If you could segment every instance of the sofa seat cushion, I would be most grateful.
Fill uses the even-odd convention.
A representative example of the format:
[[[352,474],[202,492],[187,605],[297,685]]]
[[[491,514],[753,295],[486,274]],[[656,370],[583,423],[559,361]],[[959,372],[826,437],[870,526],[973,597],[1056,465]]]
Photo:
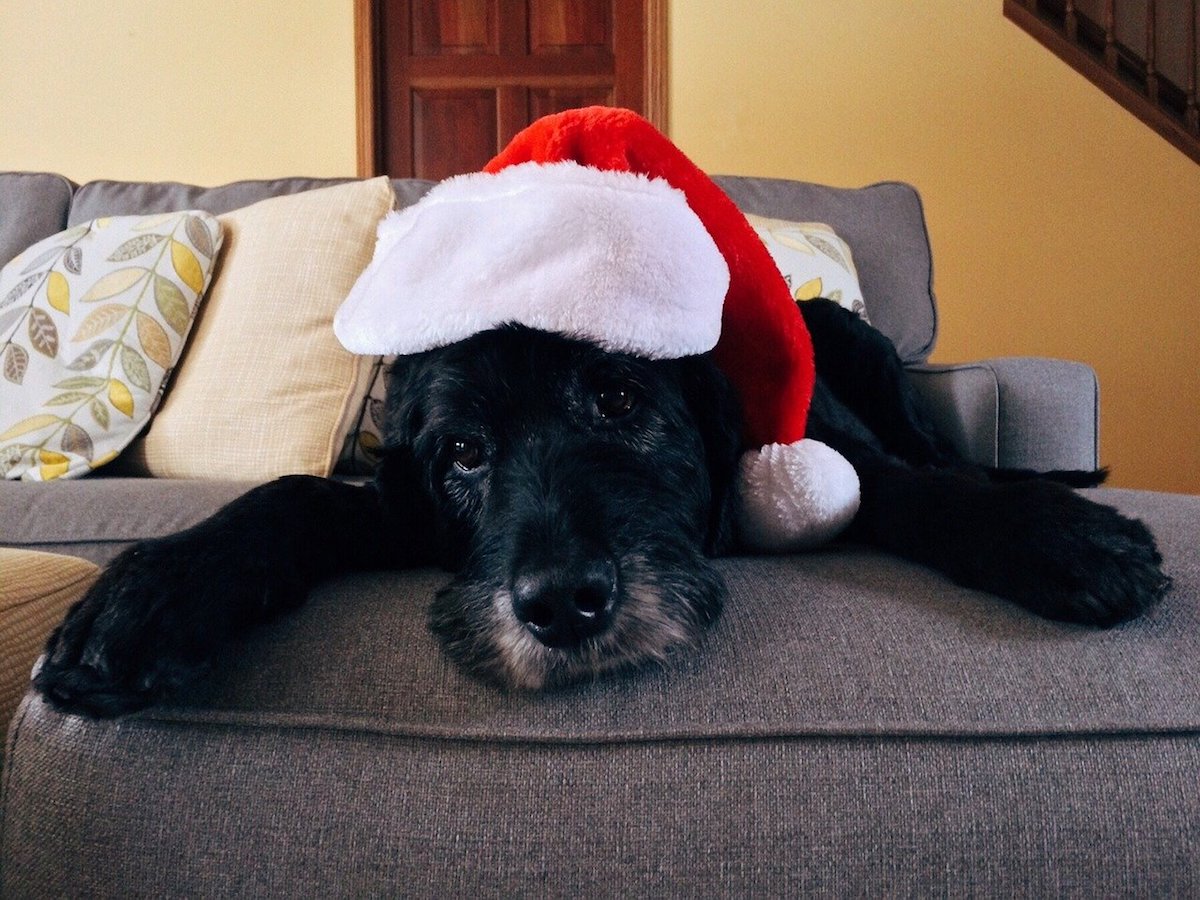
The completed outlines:
[[[82,557],[97,563],[106,563],[136,540],[164,536],[197,523],[254,486],[256,482],[104,477],[95,476],[68,483],[0,481],[0,545]]]
[[[539,696],[504,694],[467,680],[447,664],[425,626],[425,609],[443,573],[364,574],[329,583],[299,612],[232,647],[185,702],[114,721],[96,722],[58,714],[28,695],[10,731],[0,824],[0,895],[108,895],[353,896],[422,892],[450,895],[607,895],[916,896],[1190,895],[1200,883],[1200,689],[1200,571],[1194,549],[1200,498],[1105,491],[1100,497],[1146,518],[1160,537],[1176,590],[1143,620],[1106,633],[1044,622],[989,597],[958,588],[923,570],[850,547],[788,558],[725,560],[731,603],[701,649],[674,659],[668,669]],[[203,822],[203,828],[163,827],[164,822]]]
[[[1165,603],[1140,621],[1107,632],[1045,621],[993,597],[958,587],[928,570],[859,548],[844,547],[790,557],[731,558],[720,563],[732,594],[721,619],[698,650],[678,654],[665,669],[541,695],[505,694],[464,677],[447,662],[425,624],[428,601],[449,576],[437,571],[359,574],[320,586],[305,609],[229,649],[210,676],[180,706],[147,712],[149,717],[196,722],[363,728],[397,734],[494,740],[585,741],[745,738],[772,735],[866,735],[976,736],[1200,730],[1200,569],[1191,540],[1200,521],[1200,498],[1104,490],[1098,496],[1144,518],[1159,536],[1176,587]]]

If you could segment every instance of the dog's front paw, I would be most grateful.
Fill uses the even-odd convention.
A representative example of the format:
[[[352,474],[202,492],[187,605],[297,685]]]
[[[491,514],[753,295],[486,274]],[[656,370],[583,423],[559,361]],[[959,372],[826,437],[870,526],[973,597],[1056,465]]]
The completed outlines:
[[[278,585],[268,585],[252,571],[230,565],[203,540],[182,540],[178,537],[142,542],[116,558],[48,640],[45,656],[32,684],[54,706],[64,712],[110,717],[141,709],[169,695],[196,676],[219,645],[238,625],[247,623],[270,599],[277,600]]]
[[[1003,497],[1000,516],[986,527],[995,528],[996,593],[1004,594],[1037,614],[1053,619],[1108,628],[1139,616],[1163,598],[1171,583],[1161,568],[1162,560],[1151,533],[1144,524],[1062,486],[1046,482],[1025,482],[995,487]]]
[[[146,706],[186,678],[194,666],[180,656],[179,635],[169,633],[174,626],[173,608],[178,607],[189,588],[187,577],[158,541],[148,541],[131,548],[110,564],[90,590],[69,612],[48,641],[46,653],[32,683],[52,705],[63,711],[104,717],[118,715]]]

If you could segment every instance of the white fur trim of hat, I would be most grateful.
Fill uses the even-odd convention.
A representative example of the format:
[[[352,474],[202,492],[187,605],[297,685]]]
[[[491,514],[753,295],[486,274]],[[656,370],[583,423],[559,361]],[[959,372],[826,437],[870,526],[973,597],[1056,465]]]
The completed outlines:
[[[820,441],[807,438],[789,444],[776,443],[742,453],[739,470],[739,504],[736,515],[738,536],[746,547],[760,552],[782,553],[810,549],[833,539],[851,523],[860,506],[860,482],[854,467],[837,451]]]
[[[418,202],[381,220],[373,259],[335,315],[334,332],[346,348],[358,354],[410,354],[446,345],[509,322],[592,340],[604,348],[654,358],[675,358],[707,352],[716,344],[730,275],[724,257],[682,193],[665,181],[626,171],[601,170],[569,162],[516,164],[494,174],[476,173],[454,177],[436,186]]]

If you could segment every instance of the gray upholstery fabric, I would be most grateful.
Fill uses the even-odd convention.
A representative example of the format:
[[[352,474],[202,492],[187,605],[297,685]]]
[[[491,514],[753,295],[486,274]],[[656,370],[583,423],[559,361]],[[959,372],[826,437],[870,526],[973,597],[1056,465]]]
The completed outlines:
[[[77,189],[71,204],[69,222],[74,224],[109,215],[137,215],[188,209],[201,209],[216,214],[228,212],[269,197],[300,192],[343,182],[347,179],[285,178],[284,179],[243,181],[209,188],[173,182],[128,182],[104,180],[85,183]]]
[[[446,662],[424,624],[427,602],[448,577],[439,572],[358,575],[318,590],[306,611],[229,653],[213,676],[172,716],[227,723],[265,716],[281,723],[363,727],[400,734],[539,740],[594,741],[786,734],[855,734],[984,735],[1200,728],[1200,567],[1188,528],[1200,520],[1200,497],[1099,490],[1091,495],[1143,516],[1159,535],[1170,570],[1180,581],[1174,600],[1131,627],[1101,632],[1047,622],[989,596],[961,590],[927,569],[863,550],[841,547],[795,556],[731,559],[722,563],[732,596],[722,623],[699,652],[682,654],[668,671],[538,698],[500,695],[459,676]]]
[[[908,368],[914,384],[924,397],[938,430],[968,459],[986,465],[1039,470],[1074,469],[1092,470],[1098,466],[1098,387],[1094,370],[1083,364],[1059,360],[1021,357],[995,359],[955,365],[922,365]]]
[[[858,189],[846,189],[780,179],[714,176],[715,180],[744,211],[794,221],[818,221],[831,225],[851,247],[868,313],[873,324],[890,337],[905,363],[924,362],[933,348],[936,332],[936,313],[930,245],[919,193],[908,184],[885,182]]]
[[[361,575],[327,585],[296,615],[249,638],[222,656],[206,683],[181,704],[107,724],[60,716],[28,697],[10,732],[0,839],[4,896],[154,894],[343,895],[451,892],[492,895],[793,894],[806,890],[873,895],[1189,895],[1200,887],[1200,575],[1194,541],[1200,498],[1102,490],[1093,496],[1145,518],[1158,535],[1176,587],[1143,621],[1105,632],[1045,622],[920,569],[850,547],[789,558],[725,560],[731,592],[727,612],[703,645],[667,668],[542,696],[505,695],[466,679],[446,663],[424,625],[425,604],[445,576],[435,573]]]
[[[0,545],[80,556],[103,564],[135,540],[166,535],[197,523],[251,487],[253,483],[135,478],[92,477],[78,480],[38,483],[0,480]]]
[[[1006,467],[1027,467],[1036,469],[1067,468],[1094,468],[1099,465],[1098,454],[1099,385],[1095,371],[1088,365],[1037,358],[1001,358],[986,362],[996,375],[999,388],[998,465]],[[1090,437],[1090,442],[1077,443],[1080,436]]]
[[[34,736],[16,735],[21,754],[9,778],[10,808],[3,824],[6,858],[0,889],[6,898],[79,897],[706,897],[733,896],[794,897],[1188,897],[1200,890],[1200,836],[1195,786],[1200,740],[1183,735],[949,741],[899,737],[619,743],[605,746],[430,740],[325,730],[192,728],[185,732],[164,723],[135,722],[72,733],[72,722],[38,722]]]
[[[71,224],[88,221],[99,216],[145,214],[195,208],[218,214],[228,212],[270,197],[294,193],[344,183],[347,179],[282,178],[284,179],[242,181],[211,188],[172,182],[151,183],[147,182],[95,181],[80,186],[71,201],[69,218]],[[432,186],[432,182],[415,179],[393,179],[398,208],[410,205]]]
[[[61,175],[36,173],[0,173],[0,266],[5,265],[19,253],[35,242],[65,229],[73,185]]]
[[[920,393],[939,433],[946,437],[966,459],[984,465],[995,466],[998,454],[998,388],[994,373],[986,364],[969,363],[949,366],[915,366],[907,369],[912,382]]]
[[[415,202],[434,186],[436,182],[422,179],[392,179],[393,188],[397,199],[396,204],[398,208],[403,208]]]

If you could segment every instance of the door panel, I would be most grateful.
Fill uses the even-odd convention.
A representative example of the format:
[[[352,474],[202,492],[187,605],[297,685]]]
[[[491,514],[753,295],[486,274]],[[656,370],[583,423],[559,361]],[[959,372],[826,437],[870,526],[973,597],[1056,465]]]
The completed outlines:
[[[498,30],[499,17],[497,7],[498,0],[445,0],[438,3],[413,3],[411,11],[411,25],[412,33],[411,54],[418,55],[499,53]]]
[[[593,105],[612,105],[613,100],[611,91],[601,89],[593,90],[557,89],[551,88],[536,88],[529,91],[530,122],[543,116],[579,107]]]
[[[429,90],[417,89],[412,92],[412,126],[413,166],[419,177],[440,180],[449,176],[478,168],[474,163],[482,155],[485,161],[494,155],[498,128],[495,90]]]
[[[370,44],[376,59],[371,69],[373,168],[380,173],[436,179],[479,169],[519,131],[539,116],[583,105],[616,104],[645,113],[646,28],[647,0],[374,0],[366,13],[374,30]]]
[[[588,51],[595,53],[611,52],[610,31],[613,4],[604,0],[530,0],[530,50],[534,53],[554,53]]]

